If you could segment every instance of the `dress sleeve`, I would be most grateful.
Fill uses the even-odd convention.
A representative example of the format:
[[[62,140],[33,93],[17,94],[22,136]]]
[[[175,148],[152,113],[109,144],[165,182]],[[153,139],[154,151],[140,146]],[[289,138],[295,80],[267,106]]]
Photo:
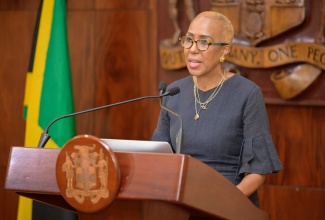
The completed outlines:
[[[282,165],[280,161],[275,147],[272,140],[269,129],[268,115],[267,114],[264,100],[263,95],[259,87],[256,87],[251,93],[247,99],[246,104],[243,111],[243,131],[244,139],[242,143],[237,173],[237,177],[241,176],[241,174],[247,173],[268,174],[277,172],[283,169]]]
[[[267,174],[274,173],[278,172],[283,169],[282,165],[278,157],[277,151],[273,144],[272,137],[268,134],[262,134],[262,135],[244,140],[242,146],[242,150],[240,158],[240,163],[239,170],[236,176],[238,176],[244,173],[248,173]]]

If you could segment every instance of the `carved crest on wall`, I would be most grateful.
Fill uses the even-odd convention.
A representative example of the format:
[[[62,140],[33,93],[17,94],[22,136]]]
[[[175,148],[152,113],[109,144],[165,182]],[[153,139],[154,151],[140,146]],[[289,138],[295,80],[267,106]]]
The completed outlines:
[[[267,68],[280,67],[286,64],[300,63],[292,69],[284,69],[273,72],[271,79],[280,96],[285,99],[290,99],[295,97],[301,93],[315,81],[321,72],[322,69],[325,70],[325,64],[322,59],[318,54],[324,54],[324,47],[314,43],[306,42],[288,42],[266,47],[258,47],[258,44],[262,42],[278,36],[301,24],[305,18],[305,0],[235,0],[231,1],[211,0],[212,10],[219,12],[227,16],[233,24],[235,32],[235,38],[231,53],[226,57],[227,61],[239,66],[251,68]]]
[[[269,79],[280,97],[287,100],[294,98],[311,86],[325,68],[325,49],[324,45],[325,41],[325,0],[322,0],[322,10],[312,14],[321,21],[320,22],[319,32],[305,38],[293,38],[283,39],[283,35],[290,35],[290,31],[294,30],[296,31],[305,26],[306,10],[306,4],[312,4],[303,0],[210,0],[212,10],[223,14],[229,18],[234,26],[235,36],[230,54],[227,55],[226,60],[229,65],[238,73],[240,68],[246,68],[246,71],[254,72],[254,69],[266,69],[273,71]],[[161,64],[164,69],[178,69],[186,67],[182,48],[177,45],[169,48],[165,47],[161,44],[160,51]]]
[[[228,17],[232,21],[235,31],[236,37],[244,39],[249,45],[256,45],[261,42],[285,32],[286,31],[299,25],[305,20],[305,13],[304,0],[222,0],[211,0],[211,9],[221,13]]]

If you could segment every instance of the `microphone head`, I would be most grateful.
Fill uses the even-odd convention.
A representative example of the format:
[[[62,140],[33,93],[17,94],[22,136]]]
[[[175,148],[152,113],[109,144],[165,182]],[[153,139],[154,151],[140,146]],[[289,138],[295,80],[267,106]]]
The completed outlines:
[[[168,90],[169,92],[169,96],[173,96],[179,93],[180,92],[180,88],[178,87],[174,87]]]
[[[166,93],[165,92],[167,87],[167,83],[163,81],[161,82],[160,82],[159,86],[159,90],[160,94]]]

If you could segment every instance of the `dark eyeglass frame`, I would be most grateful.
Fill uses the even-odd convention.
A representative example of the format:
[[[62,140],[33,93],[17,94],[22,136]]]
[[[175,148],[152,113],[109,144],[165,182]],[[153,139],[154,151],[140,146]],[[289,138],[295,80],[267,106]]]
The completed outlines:
[[[196,45],[198,40],[199,41],[203,40],[205,39],[201,39],[195,40],[191,39],[192,43],[189,47],[184,47],[183,42],[182,44],[183,39],[188,38],[192,38],[187,36],[181,36],[183,37],[179,37],[179,41],[181,42],[181,46],[185,48],[186,49],[188,49],[192,47],[195,41]],[[207,47],[207,49],[203,50],[202,50],[197,47],[198,49],[198,50],[202,51],[206,51],[209,47],[210,45],[221,46],[225,46],[229,45],[228,43],[220,42],[209,42],[206,40],[208,42]]]

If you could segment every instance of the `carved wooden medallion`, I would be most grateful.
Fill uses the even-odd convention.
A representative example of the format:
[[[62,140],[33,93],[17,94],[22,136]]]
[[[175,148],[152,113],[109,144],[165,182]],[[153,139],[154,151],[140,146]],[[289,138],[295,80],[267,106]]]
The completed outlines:
[[[120,183],[120,170],[115,156],[112,150],[102,141],[94,136],[86,135],[79,135],[67,142],[58,155],[56,167],[56,176],[58,185],[62,195],[68,203],[79,211],[91,213],[98,211],[108,206],[115,198],[119,189]]]

